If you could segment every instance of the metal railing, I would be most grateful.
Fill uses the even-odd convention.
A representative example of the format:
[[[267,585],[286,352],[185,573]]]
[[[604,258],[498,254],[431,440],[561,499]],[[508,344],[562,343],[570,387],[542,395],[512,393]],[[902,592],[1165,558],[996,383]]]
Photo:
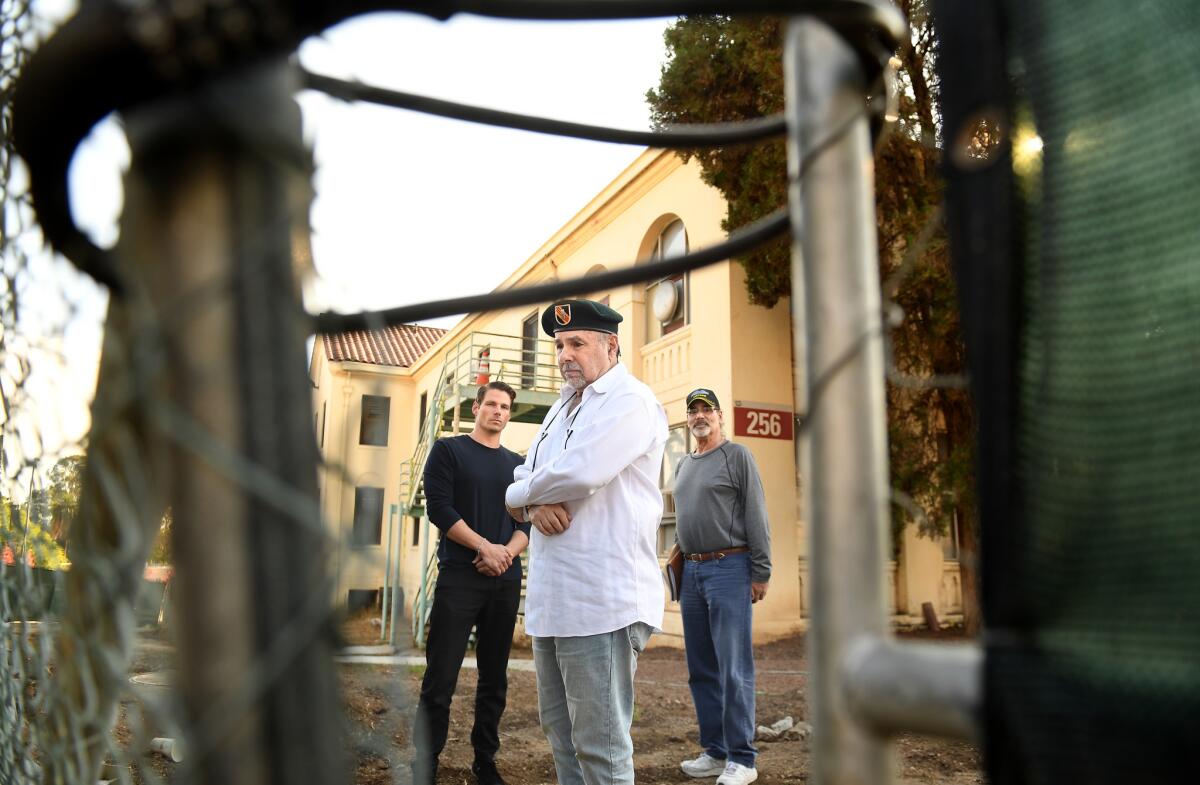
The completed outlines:
[[[557,393],[563,383],[556,364],[553,342],[546,338],[529,339],[514,335],[485,332],[471,332],[447,352],[443,378],[453,379],[455,384],[468,387],[491,381],[505,382],[518,390],[549,392]]]
[[[399,498],[402,502],[401,515],[410,516],[419,511],[418,503],[423,487],[422,476],[429,449],[444,431],[442,410],[449,395],[451,386],[449,383],[442,383],[437,386],[412,456],[401,462]]]
[[[551,340],[540,338],[531,342],[517,335],[486,332],[471,332],[447,349],[437,385],[412,456],[401,462],[399,497],[404,503],[402,515],[420,515],[423,505],[417,503],[421,497],[422,475],[429,449],[441,435],[460,432],[463,420],[469,418],[470,404],[479,385],[492,381],[503,381],[518,391],[517,409],[529,405],[529,393],[557,395],[561,385],[561,377],[554,361],[554,349]]]
[[[435,529],[425,514],[423,499],[423,469],[433,443],[445,434],[460,432],[478,386],[491,381],[502,381],[517,389],[518,405],[538,413],[537,402],[528,401],[531,392],[541,398],[558,395],[562,379],[555,363],[552,342],[547,339],[530,340],[515,335],[487,332],[470,332],[448,349],[439,376],[439,380],[412,456],[401,462],[399,498],[403,501],[402,515],[420,518],[421,562],[423,566],[417,592],[412,605],[412,634],[415,645],[423,646],[438,571],[436,553],[428,550]],[[399,582],[398,565],[385,576],[385,609],[381,610],[382,626],[386,627],[388,615],[392,620],[392,642],[399,598],[396,588]],[[381,640],[387,637],[381,630]]]
[[[415,644],[420,647],[425,644],[425,631],[432,608],[432,595],[438,572],[438,563],[436,550],[430,552],[428,535],[432,527],[427,518],[422,518],[423,529],[421,550],[422,578],[413,606],[412,621],[412,637]]]

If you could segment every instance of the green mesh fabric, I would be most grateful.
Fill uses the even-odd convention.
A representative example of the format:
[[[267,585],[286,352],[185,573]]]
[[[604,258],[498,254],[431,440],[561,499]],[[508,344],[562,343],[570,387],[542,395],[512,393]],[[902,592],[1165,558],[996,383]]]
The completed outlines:
[[[985,579],[1010,600],[1000,618],[990,618],[989,666],[990,769],[994,782],[1101,783],[1200,781],[1200,9],[1194,0],[1005,0],[1019,117],[1030,117],[1045,147],[1023,163],[1022,122],[1014,126],[1014,153],[1025,233],[1018,302],[1013,526],[1023,539],[1020,558]]]

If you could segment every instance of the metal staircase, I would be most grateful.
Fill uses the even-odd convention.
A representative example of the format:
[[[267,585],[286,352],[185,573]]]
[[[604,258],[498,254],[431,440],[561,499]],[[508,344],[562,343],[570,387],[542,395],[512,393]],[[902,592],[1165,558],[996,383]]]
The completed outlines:
[[[539,423],[559,396],[561,380],[555,361],[552,341],[542,338],[531,342],[519,336],[473,331],[447,351],[439,377],[440,382],[434,389],[413,455],[400,464],[401,515],[420,518],[422,579],[412,607],[412,633],[415,644],[423,647],[437,574],[436,550],[430,547],[435,529],[426,515],[423,482],[424,466],[433,443],[444,436],[471,431],[474,419],[471,409],[479,386],[490,381],[504,381],[518,392],[512,411],[512,422]]]

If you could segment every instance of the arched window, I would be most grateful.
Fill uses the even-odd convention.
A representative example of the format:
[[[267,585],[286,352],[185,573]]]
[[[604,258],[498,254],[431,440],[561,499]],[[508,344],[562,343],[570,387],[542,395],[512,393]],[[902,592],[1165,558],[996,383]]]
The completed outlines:
[[[682,327],[689,322],[688,276],[684,272],[675,275],[649,282],[646,287],[647,329],[646,342],[655,340]],[[658,235],[650,257],[651,261],[680,256],[689,252],[686,230],[682,221],[677,219],[667,225]]]

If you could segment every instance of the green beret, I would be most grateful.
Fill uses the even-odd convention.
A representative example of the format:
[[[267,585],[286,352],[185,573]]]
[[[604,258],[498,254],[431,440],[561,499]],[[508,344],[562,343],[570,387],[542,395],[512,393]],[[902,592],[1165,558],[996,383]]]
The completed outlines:
[[[543,332],[552,337],[558,332],[572,330],[587,330],[613,334],[617,334],[617,326],[623,319],[620,313],[600,302],[585,299],[562,300],[552,304],[542,313],[541,322]]]

